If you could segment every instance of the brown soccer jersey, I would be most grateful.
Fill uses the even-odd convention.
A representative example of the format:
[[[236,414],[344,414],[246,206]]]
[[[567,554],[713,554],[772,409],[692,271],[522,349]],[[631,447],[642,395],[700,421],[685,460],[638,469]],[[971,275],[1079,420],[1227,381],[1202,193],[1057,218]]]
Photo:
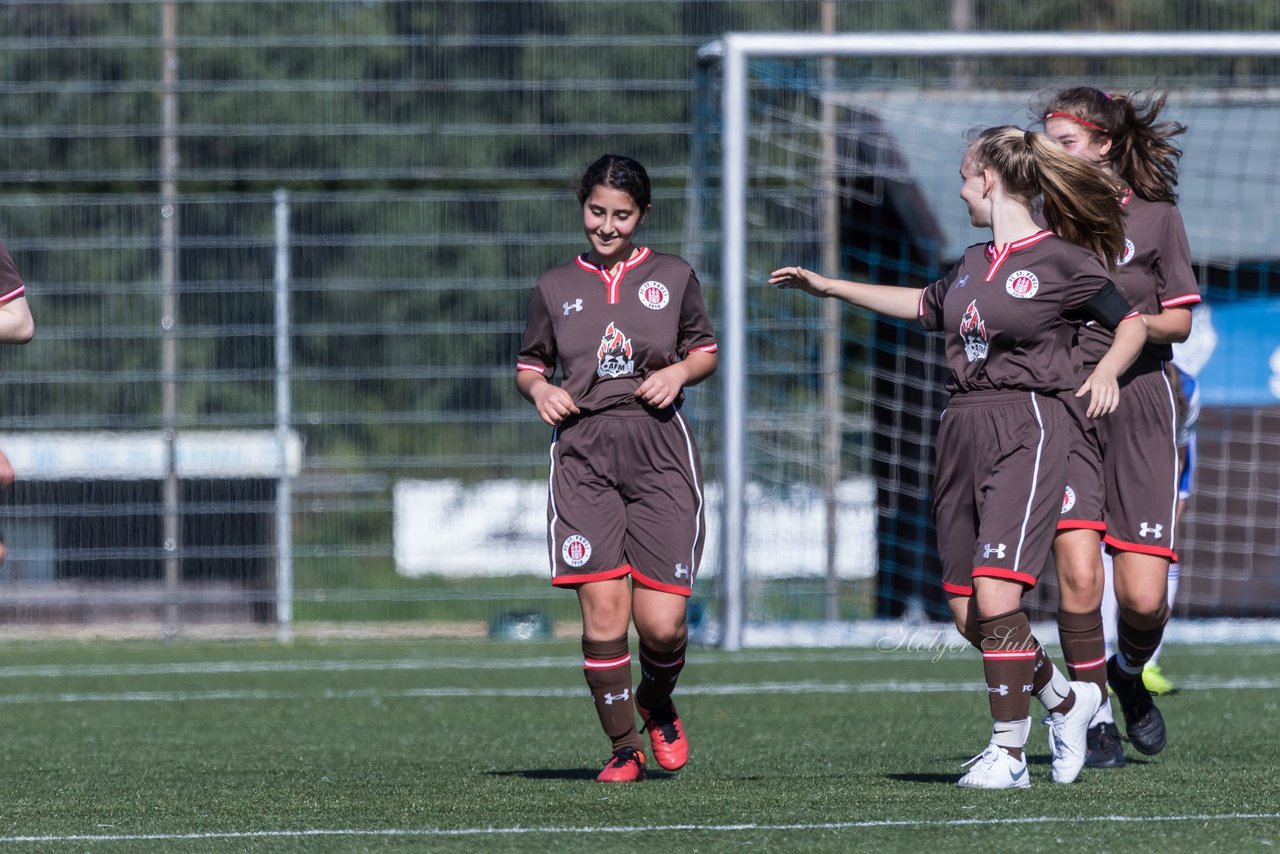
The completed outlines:
[[[4,243],[0,240],[0,305],[25,294],[25,284],[17,270],[15,265]]]
[[[683,596],[691,595],[705,537],[701,466],[693,436],[677,406],[659,412],[639,403],[633,394],[647,374],[683,360],[691,352],[716,352],[716,340],[695,274],[683,259],[641,248],[631,260],[609,272],[592,265],[582,256],[543,275],[533,289],[525,335],[517,364],[518,370],[536,370],[549,378],[559,364],[562,385],[581,411],[561,423],[553,433],[548,510],[548,534],[553,584],[565,586],[630,576],[636,584]]]
[[[1070,355],[1076,327],[1072,315],[1097,315],[1095,319],[1112,329],[1131,312],[1097,308],[1097,299],[1110,280],[1100,260],[1087,250],[1045,230],[997,249],[991,244],[972,245],[946,276],[923,289],[918,312],[924,328],[946,332],[946,357],[953,374],[949,388],[954,391],[1024,390],[1052,394],[1077,387],[1077,379]]]
[[[1134,308],[1142,314],[1157,314],[1164,308],[1192,306],[1201,299],[1190,257],[1189,245],[1181,216],[1176,206],[1168,203],[1147,201],[1130,192],[1121,201],[1125,214],[1125,248],[1113,276],[1116,286]],[[1114,335],[1094,324],[1088,324],[1081,331],[1079,339],[1080,354],[1087,370],[1091,368],[1106,354]],[[1172,345],[1147,343],[1137,364],[1147,370],[1158,369],[1158,363],[1172,359]]]
[[[517,369],[538,371],[550,378],[559,363],[561,384],[584,414],[634,402],[634,392],[648,374],[683,360],[690,351],[716,352],[714,333],[695,274],[682,258],[641,248],[632,259],[609,272],[595,266],[581,256],[542,275],[534,286]]]

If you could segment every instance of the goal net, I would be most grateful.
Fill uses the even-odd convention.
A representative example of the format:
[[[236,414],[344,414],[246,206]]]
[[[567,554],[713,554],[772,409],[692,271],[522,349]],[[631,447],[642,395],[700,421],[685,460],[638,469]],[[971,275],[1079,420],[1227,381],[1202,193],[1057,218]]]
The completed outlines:
[[[1046,94],[1064,86],[1091,85],[1110,91],[1162,89],[1170,93],[1165,117],[1187,124],[1178,191],[1205,304],[1188,354],[1200,378],[1201,395],[1196,482],[1181,530],[1183,579],[1174,614],[1186,616],[1276,616],[1280,611],[1280,372],[1280,192],[1280,36],[1175,34],[1110,36],[1073,33],[903,36],[732,35],[703,49],[698,73],[693,170],[686,252],[720,289],[724,421],[703,445],[724,486],[712,569],[720,574],[721,641],[732,649],[749,632],[825,618],[830,625],[858,618],[947,617],[940,587],[930,511],[934,430],[947,398],[940,339],[904,324],[767,286],[768,272],[789,263],[869,282],[921,286],[943,274],[967,245],[989,237],[971,226],[959,195],[958,167],[968,130],[1001,124],[1040,128],[1032,109]],[[1052,571],[1032,602],[1041,617],[1056,605]]]

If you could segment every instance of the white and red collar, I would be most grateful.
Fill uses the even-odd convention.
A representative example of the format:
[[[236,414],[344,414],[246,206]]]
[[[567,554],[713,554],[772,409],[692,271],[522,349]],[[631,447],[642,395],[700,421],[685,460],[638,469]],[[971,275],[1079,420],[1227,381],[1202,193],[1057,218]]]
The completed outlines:
[[[985,249],[986,256],[990,263],[989,270],[983,281],[991,281],[1002,263],[1013,253],[1039,243],[1049,237],[1053,236],[1053,232],[1046,230],[1042,230],[1030,236],[1004,244],[998,251],[993,243],[988,243]]]
[[[579,255],[575,259],[578,266],[587,271],[597,274],[608,288],[608,304],[614,304],[618,303],[620,285],[627,271],[640,264],[650,256],[651,250],[647,247],[639,247],[633,256],[626,261],[616,265],[610,270],[591,263],[586,260],[585,254]]]

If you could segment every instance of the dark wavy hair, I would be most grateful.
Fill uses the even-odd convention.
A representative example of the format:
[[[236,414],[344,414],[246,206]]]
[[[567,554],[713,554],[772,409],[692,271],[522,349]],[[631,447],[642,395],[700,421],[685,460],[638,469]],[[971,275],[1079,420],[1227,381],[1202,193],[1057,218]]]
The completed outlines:
[[[1186,132],[1186,125],[1172,121],[1160,121],[1159,116],[1166,104],[1167,93],[1162,91],[1118,93],[1109,94],[1092,87],[1075,87],[1062,90],[1051,96],[1035,111],[1037,120],[1044,120],[1056,113],[1075,120],[1094,138],[1108,137],[1112,144],[1108,157],[1115,172],[1142,199],[1173,203],[1177,202],[1178,163],[1183,151],[1171,138]]]
[[[603,186],[625,192],[629,194],[642,213],[650,207],[652,194],[650,179],[643,165],[629,157],[613,154],[605,154],[592,163],[583,173],[577,195],[580,204],[584,204],[596,186]]]

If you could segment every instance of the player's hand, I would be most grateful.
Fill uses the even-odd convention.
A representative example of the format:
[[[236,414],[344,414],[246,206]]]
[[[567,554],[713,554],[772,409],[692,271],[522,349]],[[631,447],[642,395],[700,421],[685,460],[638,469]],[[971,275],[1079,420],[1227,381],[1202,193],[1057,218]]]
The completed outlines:
[[[674,403],[681,391],[686,379],[686,373],[681,365],[676,364],[651,373],[642,382],[634,393],[636,398],[646,404],[657,409],[664,409]]]
[[[1091,394],[1087,417],[1094,419],[1110,414],[1117,409],[1120,399],[1120,395],[1117,378],[1113,373],[1099,366],[1089,376],[1074,395],[1078,398]]]
[[[14,483],[15,479],[15,473],[9,460],[1,451],[0,453],[0,486],[8,486]]]
[[[825,277],[813,271],[797,266],[789,266],[773,271],[770,276],[769,284],[774,285],[781,289],[798,289],[813,295],[823,297],[829,295],[830,281]]]
[[[544,422],[551,426],[556,426],[571,415],[578,415],[580,411],[567,391],[560,387],[551,383],[538,383],[531,391],[535,408]]]

